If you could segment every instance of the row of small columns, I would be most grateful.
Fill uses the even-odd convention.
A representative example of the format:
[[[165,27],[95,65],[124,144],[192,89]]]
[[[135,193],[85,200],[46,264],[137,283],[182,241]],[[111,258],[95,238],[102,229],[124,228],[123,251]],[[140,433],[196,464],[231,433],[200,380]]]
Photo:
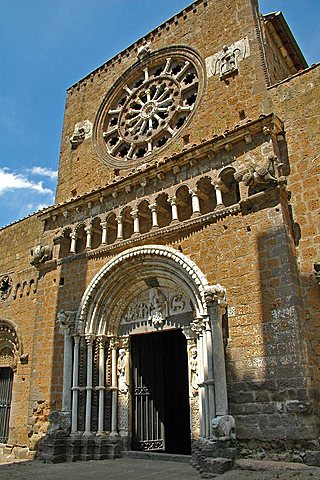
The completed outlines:
[[[199,197],[196,189],[190,190],[192,205],[192,217],[200,216],[201,214]],[[172,223],[176,223],[179,222],[178,213],[178,205],[177,196],[170,199],[172,218]],[[137,235],[140,234],[140,222],[138,209],[135,209],[130,212],[133,218],[133,234]],[[224,207],[222,195],[222,184],[215,184],[216,204],[216,209],[222,208]],[[155,203],[149,205],[152,215],[152,229],[159,228],[157,210],[157,204]],[[116,216],[117,226],[117,240],[119,241],[123,239],[123,219],[122,215]],[[84,228],[86,235],[86,249],[91,249],[92,239],[92,233],[93,229],[92,225],[89,225]],[[71,240],[70,253],[75,255],[76,251],[77,232],[71,232],[70,235]],[[100,223],[102,230],[102,244],[107,244],[107,220]]]
[[[99,369],[98,380],[99,386],[93,387],[93,347],[94,335],[87,335],[85,338],[87,350],[87,370],[86,385],[85,389],[86,393],[85,420],[85,427],[83,435],[92,435],[91,422],[92,396],[92,389],[99,390],[98,411],[98,426],[97,433],[105,433],[104,422],[104,399],[106,387],[104,383],[105,375],[105,356],[104,354],[106,343],[105,337],[97,337],[98,343]],[[79,387],[79,357],[80,337],[75,335],[74,339],[73,356],[72,393],[72,406],[71,429],[71,434],[77,433],[78,429],[78,413],[79,391],[81,387]],[[115,338],[111,338],[110,341],[112,366],[111,379],[111,406],[111,436],[118,435],[117,430],[117,343]],[[67,401],[63,408],[64,411],[68,411],[70,408]],[[67,392],[67,385],[65,385],[64,392]],[[67,398],[66,394],[63,398]]]
[[[83,435],[92,435],[91,423],[92,389],[99,390],[98,411],[98,424],[97,433],[104,433],[104,399],[106,387],[105,382],[105,349],[110,341],[111,357],[111,387],[107,387],[111,389],[111,430],[110,435],[114,436],[118,435],[117,429],[118,393],[117,360],[118,338],[114,337],[108,339],[104,336],[97,336],[99,361],[98,372],[98,387],[93,387],[93,352],[94,335],[85,335],[87,351],[87,374],[85,387],[79,387],[79,377],[80,335],[73,336],[70,329],[64,329],[64,365],[62,411],[69,413],[72,409],[71,424],[71,434],[76,434],[78,430],[78,411],[79,391],[84,388],[86,392],[85,421],[85,427]],[[225,309],[225,303],[218,305],[208,298],[207,302],[208,314],[207,318],[200,318],[194,321],[194,328],[197,333],[198,354],[199,362],[198,368],[200,389],[199,393],[200,425],[201,436],[205,438],[211,438],[211,421],[214,417],[228,414],[228,407],[225,362],[222,326],[222,315]],[[73,344],[73,356],[72,353],[72,342]]]

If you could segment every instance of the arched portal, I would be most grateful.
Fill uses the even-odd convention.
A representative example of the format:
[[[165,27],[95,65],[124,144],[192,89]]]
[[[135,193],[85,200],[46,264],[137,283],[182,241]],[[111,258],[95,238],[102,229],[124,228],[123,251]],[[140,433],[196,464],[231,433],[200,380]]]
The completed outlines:
[[[9,436],[9,427],[11,408],[12,392],[14,376],[14,372],[16,371],[19,354],[21,351],[21,341],[18,336],[16,325],[12,322],[4,319],[0,319],[0,443],[6,443]]]
[[[139,391],[149,395],[146,390],[163,388],[149,380],[149,384],[135,384],[135,375],[145,371],[148,363],[148,373],[143,373],[144,378],[154,378],[160,361],[167,365],[161,374],[168,391],[168,383],[173,389],[178,375],[166,383],[171,364],[167,360],[168,355],[174,357],[175,344],[180,352],[176,361],[185,365],[188,409],[190,419],[188,428],[192,438],[211,439],[211,423],[214,417],[227,414],[227,403],[224,356],[221,319],[226,307],[224,289],[220,285],[210,286],[201,270],[186,256],[172,248],[156,245],[131,249],[119,254],[104,266],[93,279],[84,294],[76,316],[73,337],[73,364],[72,385],[68,385],[71,376],[66,365],[72,342],[65,340],[65,363],[63,405],[64,410],[72,409],[72,435],[90,436],[103,435],[120,438],[124,448],[132,448],[137,435],[137,422],[141,422],[144,435],[139,445],[141,449],[165,449],[165,447],[148,440],[158,440],[157,435],[150,439],[148,431],[155,425],[154,418],[160,411],[150,409],[145,402],[136,408],[133,396]],[[145,427],[145,418],[138,417],[138,410],[146,407],[152,427]],[[136,360],[140,337],[142,349],[150,351],[150,355],[143,357],[142,363]],[[165,354],[152,354],[152,341],[158,350],[163,347]],[[171,395],[163,392],[150,400],[157,404],[161,395]],[[60,313],[60,320],[69,315]]]

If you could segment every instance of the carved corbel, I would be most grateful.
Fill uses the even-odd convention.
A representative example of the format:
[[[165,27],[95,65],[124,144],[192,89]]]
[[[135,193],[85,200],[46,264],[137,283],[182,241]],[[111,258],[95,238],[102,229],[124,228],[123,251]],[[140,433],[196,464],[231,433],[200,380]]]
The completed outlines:
[[[2,301],[6,300],[9,296],[12,288],[13,283],[12,278],[8,275],[3,275],[0,279],[0,301]],[[15,297],[16,296],[12,297],[15,298]]]
[[[274,184],[274,185],[278,184],[279,180],[275,175],[275,164],[279,168],[281,168],[281,164],[277,161],[277,157],[271,155],[259,161],[254,157],[249,158],[249,164],[247,167],[236,173],[234,175],[235,180],[240,183],[242,181],[244,185],[250,187],[252,186]]]
[[[52,246],[39,245],[34,248],[35,249],[31,252],[32,256],[32,260],[30,262],[31,265],[37,267],[42,264],[49,260],[51,260],[52,256]]]
[[[151,54],[151,44],[149,41],[148,43],[138,48],[137,55],[139,61],[141,61]]]

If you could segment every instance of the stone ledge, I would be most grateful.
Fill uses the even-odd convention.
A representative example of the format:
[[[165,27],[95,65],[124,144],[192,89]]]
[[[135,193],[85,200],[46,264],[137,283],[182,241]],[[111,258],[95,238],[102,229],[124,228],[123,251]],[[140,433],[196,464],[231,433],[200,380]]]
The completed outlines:
[[[236,459],[234,463],[234,469],[257,471],[281,471],[285,470],[296,471],[311,471],[320,473],[320,467],[316,467],[299,463],[289,462],[284,462],[265,460],[243,459]]]

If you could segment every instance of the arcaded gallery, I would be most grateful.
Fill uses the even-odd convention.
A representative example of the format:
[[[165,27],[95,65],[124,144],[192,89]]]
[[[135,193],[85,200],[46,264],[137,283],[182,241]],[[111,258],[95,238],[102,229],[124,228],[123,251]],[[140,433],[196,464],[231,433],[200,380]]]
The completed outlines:
[[[319,192],[319,65],[308,66],[281,11],[262,16],[256,0],[197,0],[68,89],[67,93],[55,204],[0,230],[0,448],[8,454],[54,462],[114,458],[137,451],[189,455],[201,471],[212,471],[213,458],[224,458],[230,469],[235,457],[254,456],[263,449],[267,458],[276,459],[279,452],[289,461],[296,455],[307,464],[320,465],[319,436],[320,275]]]

